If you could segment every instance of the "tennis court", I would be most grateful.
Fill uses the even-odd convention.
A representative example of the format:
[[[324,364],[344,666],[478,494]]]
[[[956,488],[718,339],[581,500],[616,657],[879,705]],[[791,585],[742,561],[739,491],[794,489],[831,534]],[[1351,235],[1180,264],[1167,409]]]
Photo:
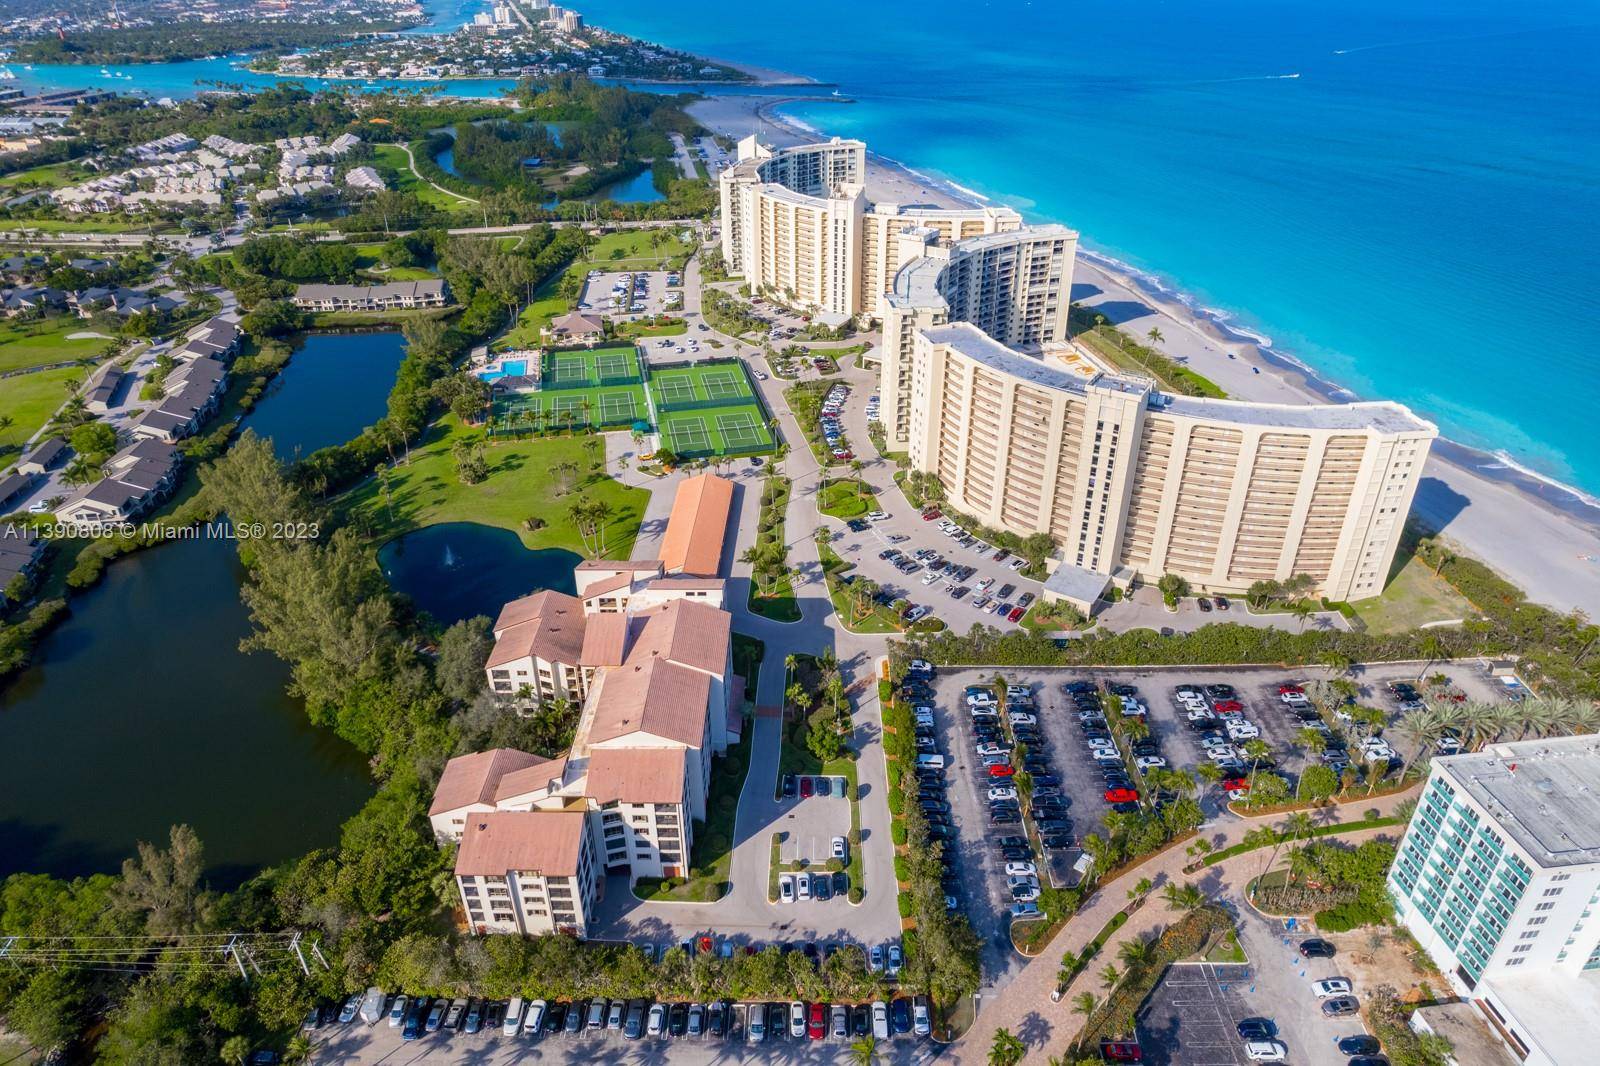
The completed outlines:
[[[519,434],[583,429],[618,430],[652,418],[652,397],[657,427],[665,447],[686,458],[754,454],[772,450],[775,440],[743,364],[731,361],[652,367],[646,383],[635,349],[621,346],[591,350],[547,353],[542,364],[542,388],[497,396],[494,413],[496,433]]]

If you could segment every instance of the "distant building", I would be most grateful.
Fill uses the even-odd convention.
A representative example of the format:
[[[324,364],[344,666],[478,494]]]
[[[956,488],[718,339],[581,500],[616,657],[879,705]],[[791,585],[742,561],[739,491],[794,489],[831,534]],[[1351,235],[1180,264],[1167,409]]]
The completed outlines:
[[[1427,782],[1387,878],[1399,918],[1462,996],[1473,1004],[1490,1027],[1528,1066],[1588,1066],[1600,1044],[1600,919],[1592,915],[1600,901],[1600,736],[1584,736],[1489,745],[1478,753],[1434,758]]]
[[[45,550],[45,543],[34,530],[10,524],[0,525],[0,607],[6,604],[5,590],[18,578],[33,576]]]
[[[131,521],[141,517],[170,495],[177,485],[181,468],[181,453],[171,444],[161,440],[143,439],[113,455],[104,466],[106,477],[67,500],[57,511],[57,516],[64,522],[91,526]]]
[[[597,849],[584,811],[496,811],[469,816],[462,834],[454,872],[469,924],[475,932],[534,935],[562,932],[584,937],[599,894]]]
[[[395,282],[372,286],[308,284],[298,286],[292,301],[301,309],[318,312],[338,312],[445,307],[448,301],[447,285],[441,278],[406,282]]]
[[[60,437],[49,437],[40,443],[19,462],[16,469],[20,473],[34,475],[44,475],[61,464],[71,450]]]

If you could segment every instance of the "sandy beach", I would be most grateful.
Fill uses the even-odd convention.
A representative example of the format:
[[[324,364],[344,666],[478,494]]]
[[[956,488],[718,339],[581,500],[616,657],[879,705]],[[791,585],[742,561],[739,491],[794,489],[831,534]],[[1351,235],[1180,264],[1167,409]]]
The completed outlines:
[[[1591,616],[1600,615],[1600,508],[1486,455],[1442,438],[1436,442],[1418,492],[1414,512],[1464,552],[1483,560],[1526,591],[1529,598],[1564,610],[1581,609]],[[1162,350],[1217,383],[1233,398],[1278,403],[1340,402],[1358,398],[1335,384],[1321,380],[1292,359],[1236,333],[1092,250],[1081,250],[1074,273],[1073,301],[1101,308],[1108,318],[1142,339],[1153,326],[1163,334]],[[737,139],[754,132],[776,146],[814,140],[816,134],[786,120],[776,109],[791,98],[723,96],[695,103],[690,112],[707,127]],[[874,155],[869,158],[868,193],[874,202],[952,204],[972,203],[954,189],[919,175],[897,162]]]

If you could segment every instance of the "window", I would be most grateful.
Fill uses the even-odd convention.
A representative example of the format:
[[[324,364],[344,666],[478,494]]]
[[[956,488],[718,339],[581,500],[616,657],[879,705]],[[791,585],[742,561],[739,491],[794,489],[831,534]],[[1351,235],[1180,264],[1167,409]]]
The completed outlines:
[[[1507,960],[1505,965],[1508,967],[1521,965],[1526,960],[1519,957],[1512,957]]]
[[[1544,890],[1543,897],[1548,898],[1558,896],[1563,892],[1563,888],[1557,887]]]
[[[1535,906],[1535,911],[1541,912],[1553,909],[1555,905],[1554,903],[1541,903]]]
[[[1548,919],[1544,917],[1535,917],[1530,919],[1527,923],[1528,927],[1538,926],[1544,924]]]
[[[1532,946],[1531,944],[1518,944],[1513,947],[1512,950],[1514,954],[1520,954],[1531,950]]]

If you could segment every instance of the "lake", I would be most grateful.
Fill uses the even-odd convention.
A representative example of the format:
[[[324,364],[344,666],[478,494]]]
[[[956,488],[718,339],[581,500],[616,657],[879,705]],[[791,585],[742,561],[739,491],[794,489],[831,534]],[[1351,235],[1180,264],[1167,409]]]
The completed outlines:
[[[307,721],[302,703],[288,696],[289,669],[273,655],[238,651],[251,626],[239,593],[242,574],[232,540],[196,538],[142,552],[112,563],[100,584],[72,601],[72,615],[40,643],[36,663],[0,693],[0,876],[25,870],[70,877],[117,870],[141,839],[164,844],[171,824],[190,823],[205,845],[209,878],[215,887],[233,887],[261,868],[337,842],[339,827],[374,790],[364,757],[354,747]],[[309,335],[244,424],[273,441],[285,459],[350,439],[381,415],[404,349],[399,333]]]
[[[583,557],[562,549],[528,550],[513,531],[475,523],[445,523],[424,527],[396,538],[380,549],[379,563],[394,590],[409,596],[444,626],[478,614],[493,619],[506,601],[546,587],[569,594],[575,593],[574,568]]]
[[[188,822],[201,836],[213,885],[231,887],[262,867],[337,841],[339,824],[358,809],[373,789],[364,758],[355,748],[307,721],[301,702],[288,697],[289,667],[268,653],[241,654],[237,646],[251,628],[238,594],[242,574],[233,541],[203,538],[148,550],[112,563],[100,584],[72,601],[72,616],[43,640],[37,661],[0,694],[0,876],[22,871],[74,876],[116,871],[140,839],[165,845],[170,825]]]
[[[354,333],[315,333],[307,335],[282,372],[274,380],[243,424],[260,436],[272,439],[279,455],[287,461],[325,447],[347,442],[386,413],[386,401],[405,353],[404,337],[397,331]]]

